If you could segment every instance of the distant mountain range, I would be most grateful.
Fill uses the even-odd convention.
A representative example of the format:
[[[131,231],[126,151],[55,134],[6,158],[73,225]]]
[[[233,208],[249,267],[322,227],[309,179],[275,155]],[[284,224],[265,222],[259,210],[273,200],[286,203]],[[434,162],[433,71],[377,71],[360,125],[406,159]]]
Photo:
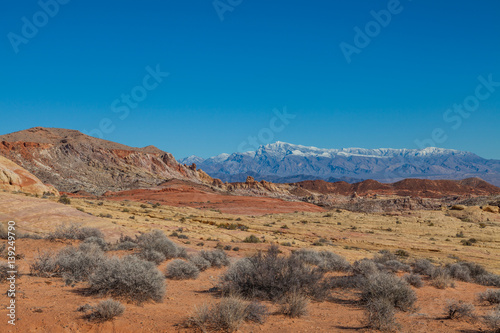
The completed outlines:
[[[240,153],[224,154],[206,159],[195,156],[191,156],[178,161],[189,165],[193,163],[211,176],[228,182],[243,181],[250,175],[259,181],[263,180],[279,183],[289,183],[317,179],[332,182],[343,180],[352,183],[368,179],[372,179],[383,182],[393,182],[408,178],[441,179],[461,179],[473,177],[479,177],[496,185],[500,186],[500,160],[488,160],[469,152],[431,147],[423,149],[392,149],[388,148],[372,149],[353,148],[335,149],[324,149],[291,144],[282,142],[260,146],[256,151]]]

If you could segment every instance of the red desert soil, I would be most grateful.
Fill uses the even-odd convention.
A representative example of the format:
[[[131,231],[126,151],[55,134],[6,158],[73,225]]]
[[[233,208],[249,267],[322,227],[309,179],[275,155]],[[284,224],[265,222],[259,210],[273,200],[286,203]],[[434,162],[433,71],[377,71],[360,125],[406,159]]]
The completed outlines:
[[[247,215],[261,215],[275,213],[289,213],[297,211],[316,212],[321,212],[325,209],[309,203],[286,201],[281,199],[262,197],[227,195],[213,191],[209,192],[205,186],[193,184],[187,184],[181,181],[174,180],[152,189],[141,189],[116,192],[108,192],[104,194],[104,199],[118,201],[129,200],[134,201],[159,203],[163,205],[179,207],[190,207],[195,208],[217,210],[223,213]]]
[[[163,303],[147,303],[141,306],[125,302],[126,308],[124,315],[111,322],[101,323],[88,322],[76,309],[81,305],[87,304],[94,305],[105,298],[85,296],[81,293],[86,284],[77,284],[74,288],[65,286],[61,278],[41,278],[28,275],[29,266],[38,250],[45,251],[57,251],[72,243],[68,242],[53,242],[42,240],[21,239],[17,241],[17,251],[27,257],[18,261],[22,276],[18,279],[17,320],[16,326],[12,327],[2,324],[2,332],[195,332],[181,326],[196,306],[217,301],[217,297],[208,292],[224,269],[210,269],[202,273],[197,280],[177,281],[167,279],[167,293]],[[333,300],[322,302],[312,302],[309,307],[309,314],[299,319],[292,319],[279,315],[271,315],[265,324],[259,325],[245,323],[238,332],[372,332],[361,323],[363,316],[362,307],[355,301],[359,298],[354,292],[333,293]],[[401,328],[400,332],[476,332],[486,329],[482,324],[444,319],[443,308],[447,299],[455,299],[475,303],[478,314],[484,314],[492,307],[478,304],[475,294],[488,288],[458,281],[456,287],[441,290],[428,286],[416,290],[419,299],[416,313],[401,313],[397,315]],[[6,319],[7,309],[0,307],[0,318]],[[8,299],[3,292],[0,300],[1,304],[7,304]],[[277,309],[276,305],[266,303],[272,311]],[[162,272],[167,263],[163,263],[159,268]],[[110,255],[124,255],[120,253],[110,253]],[[0,287],[5,288],[7,284],[1,283]]]

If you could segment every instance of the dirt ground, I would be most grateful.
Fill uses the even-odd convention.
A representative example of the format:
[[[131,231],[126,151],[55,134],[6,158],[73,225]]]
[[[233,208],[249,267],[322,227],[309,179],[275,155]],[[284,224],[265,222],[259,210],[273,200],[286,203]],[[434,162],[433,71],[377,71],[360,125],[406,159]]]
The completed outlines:
[[[350,261],[372,256],[382,249],[404,249],[414,258],[429,258],[437,264],[465,260],[478,262],[493,272],[500,273],[500,214],[484,212],[478,207],[470,207],[462,211],[418,211],[387,214],[368,214],[343,211],[314,212],[304,211],[276,214],[251,215],[229,214],[209,209],[198,209],[189,207],[157,206],[141,202],[79,198],[71,198],[71,205],[58,204],[55,199],[41,199],[18,194],[0,192],[0,222],[15,220],[20,230],[43,235],[65,222],[76,222],[101,229],[112,243],[122,234],[132,235],[153,229],[163,229],[167,235],[176,232],[186,235],[188,239],[169,238],[186,247],[190,254],[203,249],[214,249],[218,244],[239,247],[239,251],[226,251],[233,260],[266,249],[271,242],[281,244],[280,249],[285,253],[298,248],[312,248],[332,251],[344,256]],[[40,278],[29,275],[29,265],[38,251],[56,251],[72,243],[68,241],[51,242],[46,240],[18,239],[15,250],[25,256],[18,261],[21,275],[18,281],[17,311],[18,319],[16,328],[7,326],[7,309],[0,307],[0,316],[6,323],[0,323],[1,332],[194,332],[182,325],[197,305],[217,302],[217,295],[209,292],[225,269],[210,269],[201,273],[199,279],[186,281],[166,280],[167,294],[163,303],[147,303],[140,306],[127,302],[124,315],[111,322],[101,323],[88,322],[76,308],[87,303],[95,306],[102,298],[86,296],[79,292],[86,285],[82,283],[72,287],[65,286],[61,278]],[[359,296],[353,292],[332,293],[332,299],[324,302],[311,302],[308,315],[296,320],[272,314],[264,325],[244,323],[239,332],[371,332],[363,323],[363,311],[358,302]],[[448,298],[474,303],[479,316],[493,308],[477,302],[476,294],[489,288],[470,283],[456,282],[455,288],[437,289],[429,285],[416,289],[418,310],[414,313],[397,313],[401,332],[478,332],[486,330],[481,322],[446,320],[443,310]],[[255,244],[242,242],[248,235],[255,235],[266,242]],[[478,241],[470,246],[463,245],[462,240],[473,238]],[[7,305],[8,297],[2,292],[0,302]],[[234,225],[243,225],[249,230],[231,229]],[[278,305],[266,303],[274,312]],[[1,283],[0,288],[7,289],[7,283]],[[167,263],[158,266],[162,272]]]
[[[202,273],[197,280],[167,280],[167,295],[163,303],[147,303],[140,306],[128,302],[124,315],[111,322],[101,323],[91,323],[84,318],[82,313],[75,310],[82,304],[96,305],[102,298],[84,296],[78,291],[86,285],[78,284],[74,287],[66,287],[61,278],[41,278],[28,275],[29,265],[37,251],[56,251],[70,244],[69,242],[52,242],[44,240],[20,239],[17,247],[26,257],[19,261],[21,276],[18,281],[17,314],[17,323],[15,328],[2,324],[2,332],[193,332],[193,329],[183,328],[183,324],[196,306],[217,301],[217,296],[207,291],[215,285],[219,275],[223,273],[225,269],[210,269]],[[298,319],[290,319],[280,315],[271,315],[264,325],[244,324],[239,332],[370,332],[363,323],[363,310],[357,302],[359,296],[352,292],[344,293],[333,293],[332,301],[312,302],[309,307],[309,315]],[[428,286],[416,290],[418,298],[416,313],[399,313],[398,318],[402,332],[475,332],[485,329],[480,323],[450,320],[445,318],[443,308],[449,298],[475,303],[478,314],[483,314],[493,307],[477,303],[476,294],[488,288],[469,283],[457,282],[456,287],[443,290]],[[0,317],[6,321],[7,309],[1,308]],[[0,299],[6,305],[8,299],[4,294]],[[273,310],[277,310],[277,305],[266,303]],[[163,271],[167,262],[158,267]]]

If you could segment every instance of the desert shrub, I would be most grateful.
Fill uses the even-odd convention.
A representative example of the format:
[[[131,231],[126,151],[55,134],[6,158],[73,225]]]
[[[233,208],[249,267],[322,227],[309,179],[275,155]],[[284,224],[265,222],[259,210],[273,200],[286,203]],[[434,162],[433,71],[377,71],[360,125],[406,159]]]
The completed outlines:
[[[429,260],[425,259],[417,259],[412,265],[412,270],[413,272],[418,274],[430,276],[433,274],[435,267]]]
[[[56,258],[54,254],[50,252],[44,252],[42,253],[38,252],[33,261],[30,265],[30,274],[34,276],[43,277],[51,277],[57,275],[58,271],[58,267]]]
[[[84,239],[84,243],[95,244],[99,246],[103,251],[107,251],[108,249],[108,245],[104,239],[93,236]]]
[[[293,291],[300,290],[306,295],[320,298],[328,292],[328,288],[325,288],[325,282],[323,278],[324,273],[318,269],[314,268],[293,256],[279,256],[279,248],[273,244],[265,254],[261,252],[251,257],[240,260],[233,264],[221,278],[220,285],[221,289],[224,294],[237,294],[251,298],[259,298],[273,300],[278,300]]]
[[[354,274],[359,275],[366,277],[376,274],[379,272],[379,268],[377,264],[373,261],[369,259],[363,259],[358,261],[354,262],[353,266],[353,270]]]
[[[454,287],[454,282],[448,271],[443,267],[435,267],[435,268],[430,276],[431,281],[431,285],[439,289],[444,289],[450,287]]]
[[[351,266],[347,260],[343,257],[339,255],[329,251],[321,251],[320,255],[323,261],[318,265],[321,270],[328,272],[346,272],[351,270]]]
[[[407,282],[393,275],[385,273],[378,273],[370,276],[361,287],[361,301],[366,304],[376,301],[386,300],[396,308],[402,311],[408,311],[412,310],[417,299],[416,295]]]
[[[116,257],[110,258],[101,263],[89,277],[89,293],[101,295],[112,295],[118,297],[125,297],[140,303],[151,299],[158,302],[164,298],[165,292],[165,287],[164,276],[153,263],[140,259],[135,256],[127,256],[121,259]]]
[[[211,266],[221,268],[219,267],[228,266],[230,263],[229,258],[225,252],[221,250],[216,250],[208,251],[202,250],[199,255],[204,259],[208,261],[211,265]]]
[[[138,247],[137,243],[129,241],[125,241],[115,244],[113,248],[116,250],[131,250],[136,248],[137,247]]]
[[[318,266],[322,263],[324,259],[323,258],[318,251],[307,249],[299,249],[301,250],[293,251],[292,256],[303,262],[307,264]]]
[[[475,312],[475,307],[470,303],[466,303],[462,301],[450,300],[447,304],[445,308],[445,313],[449,319],[474,319],[475,317],[474,310]]]
[[[5,279],[11,275],[8,272],[12,270],[7,262],[0,262],[0,283],[8,281]]]
[[[498,275],[490,273],[485,273],[487,274],[480,275],[475,277],[474,280],[477,283],[486,286],[500,287],[500,275]]]
[[[44,238],[45,237],[39,234],[29,233],[18,233],[17,237],[20,238],[30,239],[39,240]]]
[[[196,265],[189,261],[185,261],[180,259],[176,259],[168,264],[166,268],[166,274],[168,278],[180,280],[187,279],[194,279],[198,278],[200,272]]]
[[[339,255],[332,252],[326,251],[319,252],[312,250],[306,249],[302,249],[293,252],[292,256],[304,262],[304,263],[317,266],[321,269],[326,272],[341,272],[350,270],[351,266],[346,259]]]
[[[500,307],[495,310],[491,311],[484,317],[484,321],[487,326],[491,329],[491,332],[498,333],[500,333]]]
[[[257,237],[255,235],[251,235],[247,237],[243,240],[243,242],[248,243],[261,243],[261,240]]]
[[[491,304],[500,304],[500,290],[498,290],[488,289],[487,291],[479,293],[478,296],[478,300],[481,302],[487,302]]]
[[[268,312],[266,307],[258,303],[248,303],[236,297],[221,298],[223,299],[219,303],[209,306],[205,304],[196,308],[194,313],[188,321],[189,326],[196,326],[205,331],[209,329],[216,331],[227,331],[231,332],[237,330],[244,321],[251,321],[257,323],[264,323],[268,315]]]
[[[374,262],[384,264],[388,261],[394,260],[398,260],[398,257],[394,254],[387,250],[381,250],[373,259]]]
[[[365,315],[368,326],[375,329],[383,331],[391,331],[395,329],[397,325],[395,318],[395,309],[393,304],[389,300],[384,298],[379,300],[371,300],[366,303],[365,308]]]
[[[86,303],[86,304],[79,306],[77,309],[78,312],[87,312],[93,309],[93,308],[90,304]]]
[[[120,302],[110,299],[102,301],[96,306],[91,308],[93,311],[86,317],[90,320],[103,321],[101,322],[112,320],[116,317],[121,315],[125,312],[125,308]]]
[[[160,253],[167,259],[182,257],[186,257],[186,253],[184,248],[177,246],[174,242],[167,238],[163,231],[159,230],[154,230],[148,233],[142,234],[137,237],[139,247],[141,250],[141,252],[155,251]]]
[[[79,248],[71,247],[66,247],[59,252],[56,257],[57,271],[61,274],[67,285],[70,285],[74,283],[87,280],[90,275],[106,259],[103,252],[100,247],[94,244],[88,244],[82,243]]]
[[[360,275],[353,275],[351,276],[335,276],[331,277],[328,281],[328,287],[331,289],[355,289],[360,288],[360,286],[364,283],[365,279],[366,278]]]
[[[60,239],[65,239],[84,240],[91,237],[104,238],[104,236],[100,230],[96,228],[85,227],[81,227],[80,225],[72,223],[68,225],[64,224],[58,226],[55,231],[48,234],[47,239],[51,240]]]
[[[211,263],[200,255],[198,254],[190,257],[189,256],[189,261],[193,263],[199,270],[200,271],[204,271],[209,268],[211,267]]]
[[[264,305],[260,303],[256,302],[252,302],[247,305],[247,306],[245,310],[246,315],[245,316],[245,320],[248,321],[261,324],[265,323],[266,320],[269,315],[269,313],[268,308]]]
[[[412,273],[410,274],[405,274],[403,277],[404,280],[413,287],[420,288],[424,286],[424,284],[419,274]]]
[[[152,262],[158,265],[158,264],[162,263],[166,259],[164,255],[161,253],[157,251],[149,249],[141,251],[137,255],[138,257],[144,260]]]
[[[455,263],[447,267],[449,273],[452,278],[462,281],[469,282],[472,280],[469,268],[466,266],[459,263]]]
[[[226,330],[231,331],[237,330],[245,318],[245,310],[246,306],[244,302],[237,298],[232,297],[223,299],[215,306],[211,312],[211,320],[214,324],[215,327]]]
[[[71,204],[71,200],[66,196],[68,195],[63,195],[59,198],[58,202],[61,203],[68,205]]]
[[[482,266],[476,263],[470,262],[461,262],[458,264],[467,269],[468,269],[470,276],[474,279],[475,279],[480,276],[488,274],[487,270]]]
[[[468,282],[473,281],[476,283],[487,286],[491,286],[500,287],[500,276],[489,272],[482,266],[476,263],[470,262],[460,262],[447,267],[450,274],[453,278],[464,281]]]
[[[402,263],[398,260],[389,260],[384,263],[385,268],[393,272],[400,272],[398,271],[404,272],[408,272],[412,269],[411,268],[409,265]]]
[[[307,310],[309,302],[308,298],[304,295],[297,292],[292,292],[287,295],[282,299],[279,310],[279,313],[281,313],[288,317],[295,318],[301,317],[307,314]]]
[[[410,255],[410,253],[405,250],[399,249],[395,251],[395,255],[399,257],[408,258]]]

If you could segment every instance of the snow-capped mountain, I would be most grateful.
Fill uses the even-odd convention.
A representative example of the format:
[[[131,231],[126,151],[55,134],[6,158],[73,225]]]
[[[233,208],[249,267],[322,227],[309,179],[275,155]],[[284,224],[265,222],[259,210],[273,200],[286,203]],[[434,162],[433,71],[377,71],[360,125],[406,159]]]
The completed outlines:
[[[263,179],[275,182],[292,182],[311,179],[321,179],[329,181],[345,180],[351,182],[370,178],[381,181],[394,181],[406,178],[452,179],[461,179],[469,177],[480,177],[495,184],[500,186],[500,160],[487,160],[469,152],[431,147],[423,149],[393,149],[389,148],[369,149],[358,148],[326,149],[291,144],[283,142],[260,146],[256,151],[243,153],[223,154],[206,159],[193,156],[180,160],[181,163],[188,164],[194,163],[210,175],[225,181],[244,181],[247,176],[252,176],[257,180]]]

